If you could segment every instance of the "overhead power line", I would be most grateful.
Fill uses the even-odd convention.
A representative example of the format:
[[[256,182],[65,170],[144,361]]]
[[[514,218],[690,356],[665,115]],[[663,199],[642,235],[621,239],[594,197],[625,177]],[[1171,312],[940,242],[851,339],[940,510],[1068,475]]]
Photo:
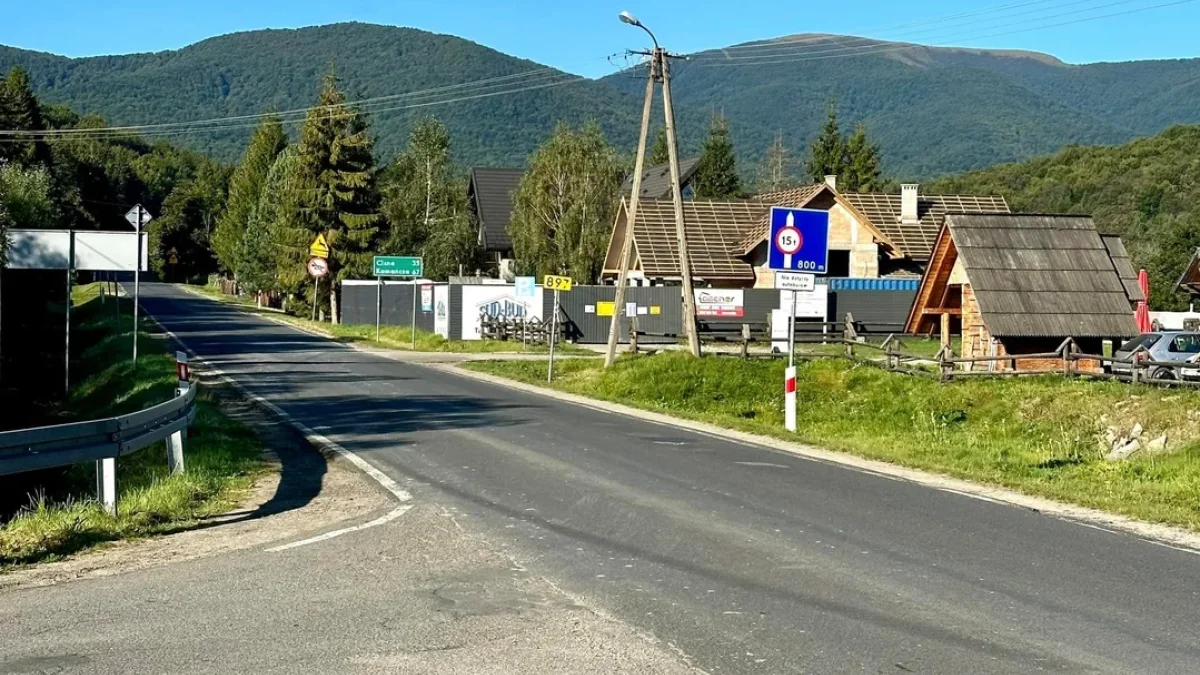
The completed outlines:
[[[944,42],[920,44],[910,43],[900,44],[888,43],[882,39],[856,38],[870,41],[871,45],[847,46],[826,50],[815,50],[810,52],[784,56],[763,56],[756,59],[734,60],[717,57],[709,58],[707,53],[702,57],[694,57],[689,60],[701,65],[710,67],[781,64],[835,58],[845,58],[932,47],[946,47],[961,46],[960,41],[965,38],[961,37]],[[1017,34],[1117,17],[1163,8],[1192,3],[1198,0],[1177,0],[1154,5],[1048,24],[1038,25],[1007,31],[970,35],[968,39],[979,39]],[[1127,3],[1117,2],[1092,9]]]
[[[478,99],[573,83],[585,79],[546,67],[508,75],[398,94],[348,101],[343,105],[361,112],[378,113]],[[341,106],[317,106],[277,112],[230,116],[189,121],[93,128],[81,128],[33,131],[21,130],[0,130],[0,142],[25,142],[31,140],[62,138],[97,138],[132,135],[157,136],[251,127],[270,117],[280,118],[284,124],[293,124],[305,120],[315,111],[337,111]],[[339,112],[319,119],[335,117]]]

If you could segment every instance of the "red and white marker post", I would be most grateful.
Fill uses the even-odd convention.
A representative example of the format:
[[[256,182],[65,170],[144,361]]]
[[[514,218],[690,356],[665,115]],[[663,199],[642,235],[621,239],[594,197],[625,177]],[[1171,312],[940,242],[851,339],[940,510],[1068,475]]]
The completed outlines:
[[[785,428],[792,432],[796,431],[796,369],[794,363],[795,341],[795,313],[796,291],[792,290],[790,294],[789,325],[789,362],[785,374]],[[794,224],[794,216],[789,212],[786,222],[786,226],[778,230],[775,237],[775,246],[783,255],[785,268],[791,269],[793,256],[803,247],[803,237]]]

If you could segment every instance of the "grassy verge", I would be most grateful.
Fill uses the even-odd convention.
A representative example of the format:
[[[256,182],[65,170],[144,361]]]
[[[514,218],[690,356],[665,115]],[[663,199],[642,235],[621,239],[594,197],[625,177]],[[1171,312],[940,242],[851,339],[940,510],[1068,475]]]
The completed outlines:
[[[141,537],[185,528],[206,517],[226,511],[262,471],[261,444],[251,430],[223,415],[212,396],[202,390],[197,420],[190,430],[186,456],[187,473],[169,475],[163,446],[153,446],[118,460],[118,514],[110,517],[94,500],[95,482],[93,465],[79,464],[66,471],[19,475],[7,479],[6,490],[32,491],[28,505],[0,527],[0,568],[56,559],[108,541]],[[80,287],[76,293],[74,370],[76,383],[68,399],[56,408],[56,423],[96,418],[135,411],[172,398],[175,386],[175,366],[163,340],[152,334],[147,324],[139,335],[139,356],[136,369],[131,362],[131,306],[126,299],[121,308],[121,323],[116,322],[112,297],[101,303],[96,285]]]
[[[523,348],[520,343],[515,342],[488,340],[449,340],[439,335],[420,330],[416,331],[415,351],[413,347],[413,332],[409,326],[381,326],[380,339],[376,340],[376,327],[372,325],[336,325],[315,321],[274,310],[261,309],[248,299],[226,295],[211,286],[192,285],[188,288],[202,293],[211,298],[224,302],[238,305],[246,310],[281,320],[301,328],[323,332],[341,341],[388,349],[407,351],[459,353],[547,353],[548,347],[533,345]],[[561,343],[555,347],[565,353],[595,356],[595,352],[566,343]]]
[[[1200,392],[1131,387],[1121,383],[1072,380],[1051,376],[1021,379],[963,381],[946,384],[884,371],[871,365],[834,359],[798,363],[799,429],[794,435],[783,430],[783,362],[710,357],[695,361],[682,354],[624,358],[610,371],[589,361],[563,361],[553,388],[754,433],[800,441],[835,450],[1004,487],[1148,520],[1200,530]],[[1154,455],[1139,453],[1126,461],[1106,462],[1100,440],[1109,426],[1128,434],[1135,424],[1142,424],[1146,438],[1168,435],[1168,451]],[[469,364],[465,367],[535,384],[544,384],[545,369],[534,363],[494,361]]]

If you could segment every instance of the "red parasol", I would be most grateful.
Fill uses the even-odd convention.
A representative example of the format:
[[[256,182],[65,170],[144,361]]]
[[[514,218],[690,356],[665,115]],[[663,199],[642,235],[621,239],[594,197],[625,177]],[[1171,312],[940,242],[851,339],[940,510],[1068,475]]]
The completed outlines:
[[[1148,307],[1149,287],[1149,281],[1147,271],[1143,269],[1138,272],[1138,284],[1142,292],[1144,300],[1138,301],[1135,316],[1139,331],[1143,333],[1151,332],[1152,328],[1152,323]]]

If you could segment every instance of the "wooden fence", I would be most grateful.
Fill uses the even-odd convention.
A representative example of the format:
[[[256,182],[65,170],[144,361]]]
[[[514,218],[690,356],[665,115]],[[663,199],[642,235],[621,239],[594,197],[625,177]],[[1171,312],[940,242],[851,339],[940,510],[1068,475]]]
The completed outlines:
[[[497,340],[519,342],[523,344],[548,344],[552,329],[552,324],[550,320],[543,321],[537,318],[511,317],[493,317],[481,314],[479,320],[479,333],[481,338],[487,340]],[[565,329],[564,324],[560,321],[558,325],[558,342],[564,341]]]

